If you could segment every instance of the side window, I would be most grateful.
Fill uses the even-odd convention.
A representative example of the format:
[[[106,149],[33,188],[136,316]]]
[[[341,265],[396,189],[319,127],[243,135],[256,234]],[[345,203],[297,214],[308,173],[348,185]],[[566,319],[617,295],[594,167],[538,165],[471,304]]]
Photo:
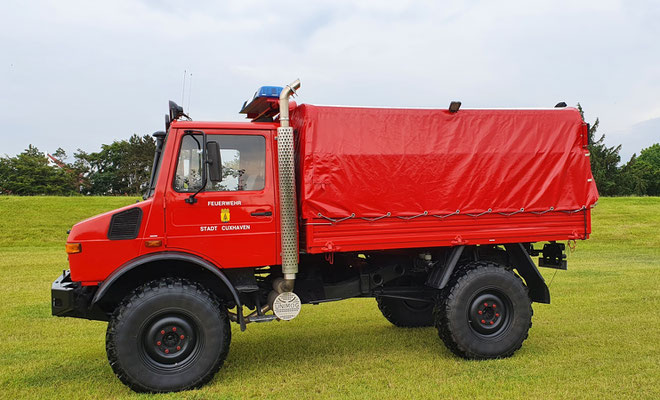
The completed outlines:
[[[248,191],[263,190],[265,186],[265,139],[263,136],[245,135],[209,135],[208,140],[213,140],[219,143],[221,151],[221,156],[223,167],[223,181],[216,183],[208,182],[206,190],[211,191]]]
[[[221,182],[214,183],[208,180],[205,191],[234,191],[263,190],[265,186],[265,140],[264,136],[244,135],[207,135],[207,141],[215,141],[219,143],[223,168],[223,178]],[[201,184],[202,146],[202,135],[187,135],[183,137],[175,176],[174,189],[179,192],[194,192],[198,190]]]
[[[179,192],[195,192],[200,188],[202,181],[201,171],[202,163],[202,135],[184,135],[182,141],[176,171],[174,183],[174,189]]]

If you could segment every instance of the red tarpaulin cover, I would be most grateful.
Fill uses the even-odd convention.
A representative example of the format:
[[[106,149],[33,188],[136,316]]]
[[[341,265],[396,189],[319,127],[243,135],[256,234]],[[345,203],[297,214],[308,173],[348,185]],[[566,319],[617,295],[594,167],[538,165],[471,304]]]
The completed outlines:
[[[446,110],[418,109],[389,109],[302,105],[294,109],[291,115],[292,126],[297,129],[299,192],[302,216],[306,219],[317,218],[319,213],[326,217],[341,218],[353,214],[357,217],[400,216],[412,216],[427,212],[432,216],[454,213],[510,212],[541,212],[549,210],[575,210],[594,205],[599,196],[592,176],[586,143],[586,126],[575,108],[563,108],[540,110],[461,110],[454,114]]]

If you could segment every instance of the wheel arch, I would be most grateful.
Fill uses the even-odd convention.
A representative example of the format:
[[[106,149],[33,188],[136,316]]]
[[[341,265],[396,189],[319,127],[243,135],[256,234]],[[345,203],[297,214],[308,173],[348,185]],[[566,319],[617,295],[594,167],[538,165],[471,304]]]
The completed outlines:
[[[167,276],[171,276],[185,278],[199,283],[212,292],[230,306],[235,306],[241,311],[242,305],[238,292],[222,270],[210,262],[198,256],[182,252],[159,252],[138,257],[126,263],[117,269],[100,284],[91,302],[90,307],[99,308],[107,312],[112,312],[116,306],[125,296],[138,286],[149,281]],[[238,312],[239,322],[244,327],[242,312]]]

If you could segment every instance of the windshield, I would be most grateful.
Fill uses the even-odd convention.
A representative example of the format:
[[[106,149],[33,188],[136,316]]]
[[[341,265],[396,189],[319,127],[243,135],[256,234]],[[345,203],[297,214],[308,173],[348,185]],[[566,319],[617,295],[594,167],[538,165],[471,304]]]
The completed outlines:
[[[167,134],[163,131],[154,133],[154,135],[156,138],[156,148],[154,158],[154,160],[151,171],[151,175],[147,192],[143,197],[143,199],[147,199],[153,196],[155,189],[157,181],[158,173],[160,169],[162,152],[164,148],[167,138]]]

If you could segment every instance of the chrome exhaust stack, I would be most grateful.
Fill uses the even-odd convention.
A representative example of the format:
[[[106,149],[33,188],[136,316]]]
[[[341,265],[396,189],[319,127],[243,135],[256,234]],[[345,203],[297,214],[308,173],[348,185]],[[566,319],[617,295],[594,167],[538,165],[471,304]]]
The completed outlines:
[[[296,90],[300,88],[301,84],[300,80],[297,79],[289,85],[282,89],[280,93],[279,102],[279,110],[280,114],[279,118],[280,122],[280,127],[285,128],[289,127],[289,97],[296,94]]]
[[[279,185],[281,245],[281,251],[283,279],[277,279],[273,284],[273,290],[269,296],[269,304],[278,318],[288,320],[296,317],[300,309],[300,299],[293,292],[296,275],[298,271],[298,242],[296,193],[294,135],[293,129],[289,124],[289,97],[295,94],[296,90],[301,86],[301,80],[297,79],[282,89],[279,99],[279,114],[280,126],[277,130],[277,146],[279,177]]]

